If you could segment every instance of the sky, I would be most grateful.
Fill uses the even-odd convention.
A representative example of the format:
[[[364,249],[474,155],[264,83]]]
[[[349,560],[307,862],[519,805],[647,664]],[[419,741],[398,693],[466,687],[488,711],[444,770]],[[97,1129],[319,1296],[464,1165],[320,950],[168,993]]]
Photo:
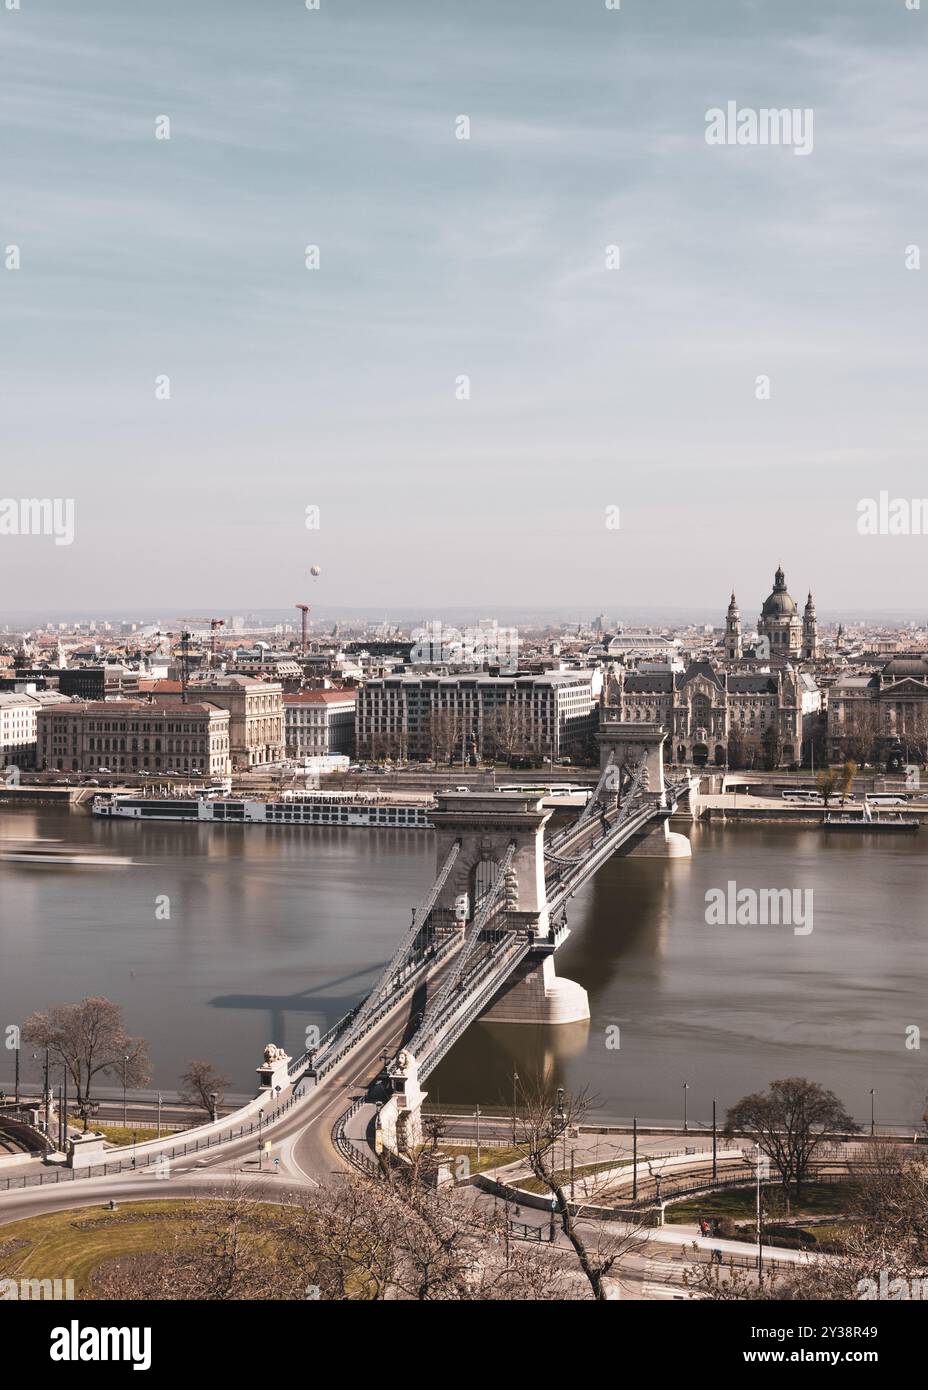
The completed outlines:
[[[782,561],[795,598],[813,588],[820,612],[921,607],[928,535],[859,535],[861,499],[928,496],[925,361],[927,270],[907,268],[907,247],[928,251],[928,9],[890,0],[620,0],[421,0],[210,0],[24,0],[0,16],[0,499],[74,499],[74,541],[0,533],[0,610],[149,609],[231,612],[309,602],[333,609],[579,607],[590,612],[707,606],[722,615],[733,586],[748,619]],[[708,144],[706,111],[810,108],[814,147]],[[307,269],[305,247],[319,246],[319,269]]]

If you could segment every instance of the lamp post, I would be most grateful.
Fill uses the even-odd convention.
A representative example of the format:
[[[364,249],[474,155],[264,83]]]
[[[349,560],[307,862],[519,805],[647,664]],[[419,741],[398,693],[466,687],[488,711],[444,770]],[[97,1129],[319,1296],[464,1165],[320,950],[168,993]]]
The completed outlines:
[[[479,1169],[481,1157],[480,1132],[480,1115],[481,1113],[479,1103],[477,1102],[475,1110],[476,1130],[476,1158],[478,1169]]]
[[[684,1133],[688,1133],[687,1112],[687,1095],[689,1087],[688,1082],[683,1082],[683,1106],[684,1116],[683,1125]]]
[[[758,1249],[757,1262],[758,1280],[762,1282],[762,1235],[761,1212],[761,1151],[759,1141],[756,1145],[756,1214],[757,1243]]]
[[[514,1068],[513,1075],[513,1096],[512,1119],[512,1141],[514,1147],[517,1141],[516,1128],[517,1100],[517,1088],[519,1081],[518,1071]]]
[[[871,1110],[870,1133],[871,1138],[875,1138],[875,1112],[874,1108],[875,1104],[875,1088],[871,1088],[869,1093],[871,1100]]]
[[[216,1124],[217,1116],[217,1112],[218,1092],[213,1091],[209,1093],[210,1106],[211,1122]]]
[[[127,1127],[127,1070],[129,1059],[129,1055],[124,1055],[123,1080],[123,1128]]]
[[[15,1102],[18,1106],[20,1099],[20,1055],[21,1043],[17,1035],[17,1042],[15,1050],[15,1067],[14,1098]]]
[[[717,1128],[716,1115],[717,1099],[713,1097],[712,1108],[712,1178],[713,1182],[717,1182]]]
[[[258,1111],[259,1129],[258,1147],[259,1155],[259,1171],[263,1171],[263,1159],[262,1136],[262,1131],[264,1110],[263,1108]]]
[[[566,1167],[566,1120],[564,1108],[564,1096],[565,1092],[563,1087],[557,1088],[557,1114],[560,1130],[562,1137],[562,1163],[561,1168],[562,1174]],[[556,1153],[554,1159],[556,1164]]]
[[[45,1113],[44,1124],[44,1132],[48,1137],[50,1126],[50,1102],[49,1079],[49,1050],[47,1046],[45,1052],[43,1094],[44,1096],[44,1109]],[[32,1055],[33,1061],[37,1059],[40,1054],[34,1053]]]
[[[162,1100],[162,1096],[159,1090],[157,1098],[157,1138],[160,1139],[161,1133],[161,1120]]]
[[[637,1114],[633,1119],[633,1163],[632,1186],[632,1200],[637,1200],[637,1158],[638,1146],[637,1142],[638,1138],[637,1131]]]

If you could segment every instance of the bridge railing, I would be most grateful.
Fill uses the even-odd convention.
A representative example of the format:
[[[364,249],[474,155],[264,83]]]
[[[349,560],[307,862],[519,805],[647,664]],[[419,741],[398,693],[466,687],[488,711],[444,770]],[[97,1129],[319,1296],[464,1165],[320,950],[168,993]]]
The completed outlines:
[[[378,1177],[381,1169],[373,1158],[356,1147],[346,1134],[347,1123],[368,1102],[362,1097],[355,1100],[345,1113],[339,1117],[332,1130],[332,1138],[337,1149],[347,1162],[372,1177]]]
[[[316,1065],[315,1056],[305,1069],[311,1068],[316,1077],[320,1079],[329,1074],[353,1049],[359,1042],[378,1026],[385,1016],[418,986],[423,974],[461,947],[460,937],[450,938],[435,949],[434,953],[423,959],[414,973],[409,976],[401,989],[386,997],[374,1012],[368,1015],[361,1027],[351,1033],[337,1052],[326,1056],[320,1065]]]
[[[532,949],[533,941],[526,935],[510,933],[495,945],[471,976],[466,979],[464,990],[456,996],[425,1039],[425,1048],[416,1053],[420,1079],[424,1079],[438,1064],[469,1025],[485,1003],[488,995],[492,995],[519,962]]]

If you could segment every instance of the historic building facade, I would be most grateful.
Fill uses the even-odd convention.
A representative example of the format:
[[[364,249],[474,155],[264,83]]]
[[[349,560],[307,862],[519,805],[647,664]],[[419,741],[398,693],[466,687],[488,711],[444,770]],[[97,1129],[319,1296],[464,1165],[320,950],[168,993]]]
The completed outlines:
[[[188,699],[203,701],[228,711],[231,764],[233,771],[246,771],[253,767],[283,762],[285,755],[283,688],[280,683],[236,675],[210,676],[188,686]],[[158,680],[152,683],[153,694],[165,701],[183,702],[179,682]]]
[[[208,703],[181,703],[152,697],[147,700],[71,703],[38,710],[37,718],[37,746],[39,767],[50,770],[91,773],[106,769],[115,774],[138,774],[145,770],[153,776],[169,772],[218,777],[227,777],[230,766],[230,717],[227,711]]]
[[[350,756],[354,753],[357,694],[356,689],[321,689],[284,694],[286,752],[288,757],[300,759],[338,754]]]
[[[821,708],[821,695],[812,677],[788,665],[755,672],[730,672],[705,661],[693,661],[683,671],[665,666],[629,672],[619,665],[609,668],[604,688],[604,702],[622,721],[660,724],[668,731],[667,756],[679,763],[724,766],[779,766],[801,761],[803,741],[811,736],[811,723]]]
[[[828,751],[833,760],[848,758],[858,761],[892,759],[894,745],[904,761],[923,761],[928,755],[928,658],[923,654],[893,656],[878,672],[844,675],[830,689],[828,707]]]

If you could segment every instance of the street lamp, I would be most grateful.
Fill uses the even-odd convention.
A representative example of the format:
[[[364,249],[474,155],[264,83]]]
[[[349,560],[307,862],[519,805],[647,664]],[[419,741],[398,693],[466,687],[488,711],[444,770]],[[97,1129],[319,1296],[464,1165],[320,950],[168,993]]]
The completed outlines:
[[[128,1055],[124,1055],[123,1080],[123,1128],[127,1127],[127,1071],[128,1063],[130,1059]]]
[[[684,1133],[688,1132],[687,1113],[687,1095],[689,1087],[688,1082],[683,1082],[683,1095],[684,1117],[683,1125]]]
[[[756,1146],[756,1220],[758,1253],[757,1254],[757,1269],[759,1282],[762,1282],[763,1273],[762,1262],[762,1220],[761,1215],[762,1211],[761,1198],[761,1151],[759,1141]]]
[[[162,1099],[162,1095],[159,1090],[157,1098],[157,1138],[160,1139],[161,1133],[161,1121]]]
[[[516,1130],[517,1098],[517,1088],[519,1081],[518,1071],[514,1068],[513,1075],[513,1098],[512,1121],[512,1141],[514,1147],[517,1141]]]
[[[47,1046],[45,1050],[44,1073],[44,1107],[45,1111],[44,1132],[48,1137],[50,1126],[50,1102],[49,1079],[49,1049]],[[34,1053],[32,1055],[33,1061],[37,1059],[40,1054]]]
[[[875,1135],[875,1115],[874,1111],[875,1099],[875,1088],[871,1088],[869,1093],[871,1098],[871,1112],[870,1133],[872,1139]]]
[[[566,1116],[564,1108],[564,1099],[565,1091],[563,1087],[557,1088],[557,1113],[562,1140],[562,1163],[561,1168],[562,1174],[566,1167]]]
[[[214,1091],[209,1093],[211,1120],[212,1123],[216,1123],[217,1117],[217,1112],[218,1092]]]
[[[259,1171],[263,1171],[262,1129],[264,1110],[263,1108],[258,1111],[259,1127],[258,1149],[259,1151]]]

